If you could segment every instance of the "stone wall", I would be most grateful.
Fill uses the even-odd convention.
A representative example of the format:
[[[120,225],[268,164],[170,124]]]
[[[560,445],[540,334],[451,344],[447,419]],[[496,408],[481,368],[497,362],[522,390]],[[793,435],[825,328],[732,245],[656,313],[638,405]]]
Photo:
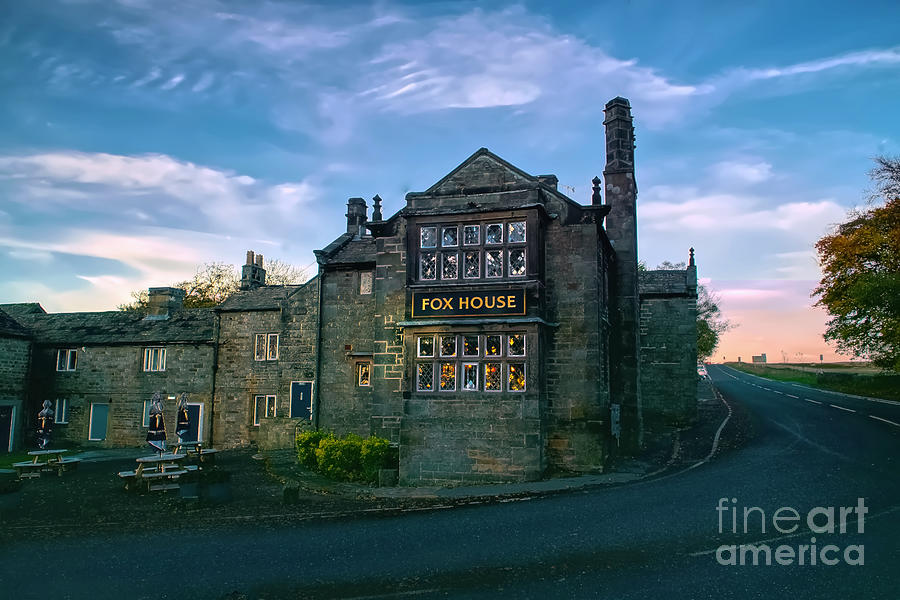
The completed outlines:
[[[290,419],[291,381],[314,381],[316,377],[316,319],[318,303],[318,279],[314,279],[288,296],[281,308],[264,310],[220,311],[219,319],[218,367],[215,384],[215,444],[222,448],[238,447],[256,444],[271,446],[276,443],[290,448],[293,443],[283,434],[273,435],[270,430],[278,429],[273,423],[266,426],[265,442],[259,437],[263,422],[268,418],[260,415],[260,425],[254,425],[255,395],[276,395],[276,420]],[[275,333],[279,335],[278,359],[274,360],[255,361],[255,335]],[[312,421],[306,421],[299,426],[312,427]],[[281,425],[285,431],[299,425]]]
[[[696,384],[697,376],[696,315],[697,299],[695,266],[684,270],[644,271],[640,277],[641,307],[640,331],[641,337],[641,384],[644,415],[649,423],[668,422],[683,423],[693,420],[696,415]]]
[[[26,339],[15,337],[0,337],[0,405],[14,407],[12,435],[13,439],[13,449],[22,448],[29,441],[25,439],[26,425],[29,421],[25,412],[27,393],[27,377],[31,355],[31,342]],[[8,452],[8,447],[0,447],[0,453]]]
[[[144,402],[150,400],[154,392],[160,392],[164,402],[164,414],[168,438],[174,439],[176,402],[169,398],[187,392],[188,403],[201,403],[204,422],[203,439],[208,439],[210,419],[209,409],[212,396],[213,348],[212,344],[151,344],[166,347],[166,366],[163,372],[143,372],[143,344],[77,347],[77,364],[75,372],[56,372],[57,347],[39,345],[35,347],[32,373],[33,393],[30,404],[35,413],[44,400],[68,399],[68,423],[54,425],[54,438],[103,447],[139,446],[145,443],[147,429],[143,425]],[[106,440],[88,441],[91,403],[109,404],[109,413]]]

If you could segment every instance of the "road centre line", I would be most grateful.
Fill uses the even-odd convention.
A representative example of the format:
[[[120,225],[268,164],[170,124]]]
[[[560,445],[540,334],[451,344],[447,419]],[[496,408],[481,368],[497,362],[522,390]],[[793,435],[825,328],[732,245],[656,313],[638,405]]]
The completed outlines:
[[[773,391],[775,393],[779,394],[784,395],[784,392],[783,392],[776,390],[770,390]]]
[[[900,427],[900,423],[896,423],[896,422],[886,419],[873,415],[868,415],[870,418],[884,422],[897,427]]]
[[[816,404],[820,405],[823,403],[818,401],[806,398],[804,398],[805,401]]]
[[[855,410],[836,405],[832,404],[828,404],[832,407],[841,410],[854,413],[857,411]]]
[[[789,394],[784,394],[787,395],[787,396],[795,399],[799,399],[799,396],[797,396]]]

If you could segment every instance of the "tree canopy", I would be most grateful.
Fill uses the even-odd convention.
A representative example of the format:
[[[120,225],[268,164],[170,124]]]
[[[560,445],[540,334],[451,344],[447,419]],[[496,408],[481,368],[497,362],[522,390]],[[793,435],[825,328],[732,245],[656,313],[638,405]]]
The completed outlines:
[[[871,204],[867,209],[851,211],[847,222],[837,225],[833,232],[817,241],[816,248],[823,276],[812,295],[818,296],[817,305],[825,308],[830,316],[824,336],[826,340],[834,342],[839,351],[872,360],[875,365],[900,372],[900,159],[879,157],[870,175],[877,186],[876,198],[883,200],[883,205]]]
[[[184,308],[204,308],[218,305],[239,289],[240,279],[236,266],[221,262],[209,262],[199,266],[191,279],[175,283],[171,286],[185,290]],[[287,285],[303,283],[307,278],[303,270],[278,259],[270,259],[265,266],[267,285]],[[119,310],[145,312],[149,302],[147,290],[131,291],[132,301],[118,306]]]

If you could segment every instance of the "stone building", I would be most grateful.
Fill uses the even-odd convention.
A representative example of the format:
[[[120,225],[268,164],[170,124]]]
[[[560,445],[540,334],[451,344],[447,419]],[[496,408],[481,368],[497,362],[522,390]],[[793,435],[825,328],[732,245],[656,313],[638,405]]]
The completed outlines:
[[[633,127],[629,101],[618,97],[606,104],[606,163],[602,179],[594,177],[591,204],[581,205],[559,190],[555,175],[530,175],[482,147],[426,191],[407,194],[404,208],[385,219],[377,194],[370,209],[361,197],[347,201],[346,230],[316,254],[319,273],[301,286],[268,286],[262,257],[249,252],[242,270],[241,290],[213,310],[179,310],[175,290],[154,288],[158,314],[143,319],[122,313],[44,314],[41,309],[12,315],[33,332],[31,405],[46,397],[69,399],[69,435],[90,440],[93,420],[87,406],[108,405],[106,444],[133,444],[142,441],[141,408],[153,391],[189,392],[203,424],[197,435],[219,446],[289,447],[298,428],[384,436],[400,447],[400,481],[411,484],[536,480],[549,470],[600,471],[614,452],[634,453],[658,421],[689,421],[695,412],[696,354],[696,268],[692,257],[686,270],[638,272]],[[148,347],[167,352],[165,375],[144,370]],[[52,371],[71,357],[74,352],[75,372]]]
[[[27,392],[27,381],[31,357],[31,347],[30,332],[22,326],[5,312],[0,311],[0,452],[10,452],[23,446],[24,439],[23,414]]]

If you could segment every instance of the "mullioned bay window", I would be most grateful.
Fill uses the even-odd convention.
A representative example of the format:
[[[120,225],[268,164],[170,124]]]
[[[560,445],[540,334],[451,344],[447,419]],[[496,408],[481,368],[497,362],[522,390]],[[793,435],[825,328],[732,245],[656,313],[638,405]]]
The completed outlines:
[[[453,282],[464,283],[469,281],[512,280],[527,277],[529,256],[527,220],[521,218],[488,220],[483,222],[425,225],[419,227],[418,243],[417,278],[420,282],[448,283]]]
[[[522,333],[496,334],[430,334],[417,337],[415,379],[416,391],[425,393],[434,392],[526,392],[526,335]]]

